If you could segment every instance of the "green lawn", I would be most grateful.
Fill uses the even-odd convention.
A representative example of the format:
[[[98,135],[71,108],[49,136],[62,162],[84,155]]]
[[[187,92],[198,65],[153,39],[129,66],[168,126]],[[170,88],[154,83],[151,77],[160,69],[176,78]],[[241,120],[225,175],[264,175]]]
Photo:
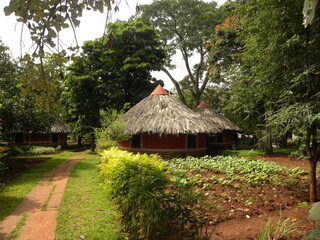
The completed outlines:
[[[253,157],[256,156],[268,154],[262,149],[238,149],[236,150],[223,150],[219,151],[214,155],[233,156],[247,157],[249,156]],[[273,154],[289,154],[293,151],[297,151],[295,147],[289,147],[287,148],[274,148],[273,150]]]
[[[56,240],[80,239],[80,237],[87,239],[107,239],[109,240],[124,239],[120,232],[121,228],[120,224],[115,220],[115,213],[110,202],[108,200],[108,195],[102,188],[100,184],[97,166],[98,162],[98,156],[92,155],[81,160],[72,171],[65,192],[59,211],[57,222],[56,236]]]
[[[54,168],[60,163],[76,154],[67,151],[61,154],[49,155],[45,155],[42,157],[52,157],[51,159],[34,167],[29,169],[16,177],[10,182],[3,186],[0,186],[0,223],[7,216],[22,202],[25,197],[34,187],[38,185],[39,182],[43,176],[45,174]],[[41,157],[40,155],[36,157]]]

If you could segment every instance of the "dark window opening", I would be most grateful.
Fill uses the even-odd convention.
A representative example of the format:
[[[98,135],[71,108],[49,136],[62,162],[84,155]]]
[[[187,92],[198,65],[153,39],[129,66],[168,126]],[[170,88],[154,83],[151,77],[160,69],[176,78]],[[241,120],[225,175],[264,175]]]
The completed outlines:
[[[23,143],[24,141],[24,135],[21,133],[19,133],[15,135],[15,142],[18,143]]]
[[[188,135],[187,144],[188,149],[196,148],[197,146],[197,136],[195,135]]]
[[[217,143],[223,143],[223,134],[221,133],[219,133],[215,136],[217,136]]]
[[[133,148],[140,148],[141,143],[140,139],[140,135],[133,135],[132,137],[131,144]]]
[[[53,143],[57,143],[58,141],[58,135],[59,134],[55,133],[51,135],[51,142]]]
[[[217,139],[216,141],[216,136],[208,136],[208,142],[209,144],[213,144],[216,143]]]

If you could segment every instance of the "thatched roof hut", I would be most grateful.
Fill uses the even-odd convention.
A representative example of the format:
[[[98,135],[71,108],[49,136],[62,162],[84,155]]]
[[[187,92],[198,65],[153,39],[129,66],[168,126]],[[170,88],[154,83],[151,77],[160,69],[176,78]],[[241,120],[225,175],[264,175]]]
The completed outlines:
[[[195,110],[203,119],[209,121],[211,125],[215,125],[218,128],[222,130],[228,130],[237,131],[241,132],[242,130],[240,127],[230,120],[217,112],[211,108],[209,106],[205,101],[202,101]]]
[[[182,103],[170,95],[159,85],[152,93],[137,104],[121,117],[120,120],[126,124],[126,128],[125,133],[128,135],[133,135],[143,133],[149,133],[163,135],[191,134],[206,133],[216,133],[221,130],[218,125],[214,125],[209,122],[204,120],[201,115],[197,114]]]
[[[159,85],[150,95],[131,108],[128,112],[121,116],[119,120],[126,124],[125,134],[132,137],[119,143],[120,149],[135,152],[156,153],[168,158],[175,156],[185,156],[192,155],[197,156],[204,155],[207,151],[207,134],[213,134],[221,131],[216,125],[212,125],[209,121],[204,120],[201,116],[171,96]]]

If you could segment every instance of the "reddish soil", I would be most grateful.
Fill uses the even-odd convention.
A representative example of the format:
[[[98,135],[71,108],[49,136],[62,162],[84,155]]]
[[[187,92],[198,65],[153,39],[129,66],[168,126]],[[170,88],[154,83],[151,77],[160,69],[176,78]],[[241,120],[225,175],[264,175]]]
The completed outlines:
[[[309,204],[307,204],[309,195],[308,188],[308,173],[304,176],[299,177],[298,182],[292,184],[292,186],[276,186],[270,185],[258,186],[248,186],[244,189],[242,184],[238,189],[233,186],[212,185],[208,192],[208,196],[213,195],[213,201],[211,200],[214,206],[218,206],[217,210],[218,214],[214,214],[214,219],[212,219],[210,229],[214,232],[210,239],[220,240],[224,239],[232,240],[257,239],[258,234],[262,231],[264,227],[270,219],[275,227],[280,217],[283,220],[289,217],[291,218],[290,222],[294,223],[299,231],[288,238],[278,238],[281,239],[294,240],[303,239],[303,234],[314,228],[313,223],[307,219],[308,215],[308,210]],[[308,161],[304,161],[289,159],[286,155],[270,155],[258,157],[268,161],[272,161],[288,167],[299,167],[308,170],[309,166]]]

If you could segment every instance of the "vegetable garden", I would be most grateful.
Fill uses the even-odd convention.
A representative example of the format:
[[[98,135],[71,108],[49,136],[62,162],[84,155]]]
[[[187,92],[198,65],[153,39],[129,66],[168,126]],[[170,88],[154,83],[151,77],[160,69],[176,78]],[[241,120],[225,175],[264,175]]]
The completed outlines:
[[[100,174],[106,188],[111,194],[113,202],[122,215],[121,219],[127,233],[135,239],[186,239],[299,239],[313,226],[307,221],[308,181],[307,173],[303,168],[282,166],[276,163],[250,157],[222,156],[196,158],[190,157],[183,159],[178,158],[165,162],[157,156],[136,155],[118,150],[114,148],[102,153],[100,168]]]

